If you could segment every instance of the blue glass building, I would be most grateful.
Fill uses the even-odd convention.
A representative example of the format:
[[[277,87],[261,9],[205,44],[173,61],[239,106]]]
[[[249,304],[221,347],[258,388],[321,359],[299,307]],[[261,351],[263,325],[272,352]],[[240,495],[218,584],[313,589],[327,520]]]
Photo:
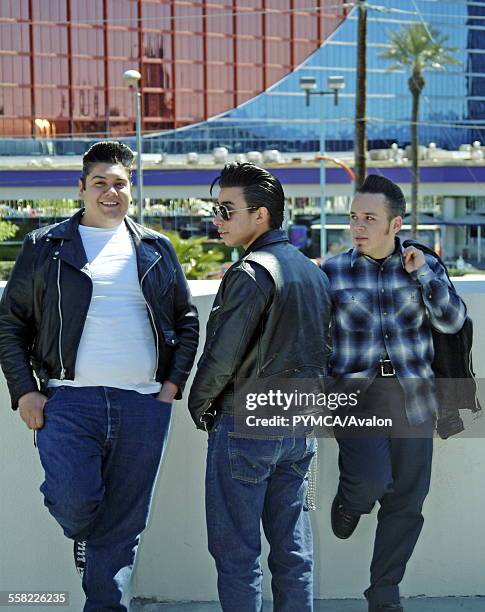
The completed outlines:
[[[462,144],[485,139],[485,0],[379,0],[368,12],[367,90],[368,148],[388,147],[393,141],[403,145],[409,143],[409,119],[411,111],[411,99],[408,88],[408,74],[404,70],[388,72],[389,63],[380,57],[393,31],[410,23],[420,21],[432,26],[448,37],[447,45],[456,49],[454,53],[461,65],[425,72],[426,85],[422,98],[420,117],[420,141],[425,144],[432,142],[443,148],[456,149]],[[329,39],[300,66],[266,91],[235,109],[198,125],[147,138],[144,150],[177,153],[190,151],[209,152],[216,146],[226,146],[230,152],[246,152],[251,150],[278,149],[284,152],[317,151],[323,120],[327,151],[345,151],[353,148],[356,66],[357,12],[353,10]],[[344,75],[346,85],[338,107],[334,106],[330,97],[314,97],[308,107],[299,86],[300,76],[316,76],[318,89],[326,89],[327,77],[331,75]]]

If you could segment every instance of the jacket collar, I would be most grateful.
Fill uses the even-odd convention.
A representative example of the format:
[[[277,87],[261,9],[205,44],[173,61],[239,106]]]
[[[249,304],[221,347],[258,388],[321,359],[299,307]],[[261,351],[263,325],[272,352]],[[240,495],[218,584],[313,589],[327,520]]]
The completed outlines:
[[[48,233],[48,237],[51,238],[63,240],[74,240],[78,231],[78,227],[86,209],[83,208],[68,219],[55,225]],[[143,240],[157,240],[157,236],[156,233],[133,221],[130,217],[126,216],[124,220],[128,230],[133,236],[136,242]]]
[[[81,209],[70,218],[55,225],[48,231],[47,237],[62,240],[71,240],[75,238],[78,228],[81,219],[84,213],[84,209]]]
[[[58,255],[63,261],[84,272],[88,272],[88,261],[80,234],[78,230],[81,219],[85,209],[81,209],[70,218],[56,225],[48,232],[47,237],[51,239],[62,240],[62,248],[59,249]],[[126,216],[124,220],[128,230],[133,238],[136,253],[139,278],[142,279],[145,273],[162,254],[151,244],[158,239],[158,235],[153,231],[138,224]]]
[[[404,268],[404,261],[403,257],[404,249],[398,236],[395,236],[395,247],[393,253],[387,257],[391,257],[398,254],[400,256],[402,264]],[[353,248],[350,252],[350,263],[351,269],[359,257],[364,255],[356,248]]]
[[[279,229],[271,229],[266,232],[257,238],[254,242],[249,245],[244,254],[244,256],[255,250],[262,248],[271,244],[281,243],[288,242],[288,238],[286,234],[283,230]]]

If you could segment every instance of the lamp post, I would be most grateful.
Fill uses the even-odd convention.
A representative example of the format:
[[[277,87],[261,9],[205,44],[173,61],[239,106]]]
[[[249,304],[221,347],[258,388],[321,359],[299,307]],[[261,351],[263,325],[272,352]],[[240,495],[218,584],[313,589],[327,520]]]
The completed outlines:
[[[316,78],[312,76],[304,76],[300,78],[300,87],[305,93],[306,106],[310,106],[310,95],[317,95],[322,96],[322,106],[320,116],[320,215],[320,256],[323,260],[327,251],[326,219],[325,196],[325,162],[323,158],[325,151],[325,133],[323,96],[328,95],[334,95],[334,105],[338,107],[339,99],[339,91],[345,87],[345,81],[343,76],[328,76],[327,83],[328,91],[316,91]]]
[[[143,198],[143,186],[142,163],[142,151],[141,128],[141,94],[139,85],[141,78],[141,74],[136,70],[126,70],[123,74],[123,79],[134,92],[135,96],[136,118],[136,131],[137,153],[137,190],[138,212],[138,223],[143,224],[144,203]]]

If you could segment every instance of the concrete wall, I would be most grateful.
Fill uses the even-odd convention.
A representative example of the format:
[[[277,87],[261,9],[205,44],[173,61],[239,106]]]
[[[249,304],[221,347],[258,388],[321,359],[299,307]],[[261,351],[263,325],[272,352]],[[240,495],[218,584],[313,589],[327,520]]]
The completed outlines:
[[[169,444],[158,482],[149,526],[144,535],[138,558],[133,585],[133,595],[160,600],[216,600],[216,576],[211,557],[207,554],[204,512],[204,478],[206,435],[195,430],[189,418],[184,400],[176,403]],[[485,503],[484,471],[485,465],[485,449],[483,431],[485,418],[472,423],[477,436],[436,441],[431,494],[426,501],[424,529],[402,586],[403,595],[410,596],[485,595],[484,567],[485,529],[483,518]],[[82,610],[83,598],[80,582],[73,566],[71,545],[44,507],[38,488],[42,481],[42,472],[31,433],[10,408],[4,378],[0,382],[0,443],[2,466],[0,473],[0,590],[61,590],[70,592],[71,610]],[[341,598],[360,597],[367,584],[376,513],[363,518],[354,536],[349,541],[338,541],[331,532],[329,521],[330,506],[337,486],[337,448],[333,439],[323,439],[319,447],[318,510],[313,515],[315,542],[315,594],[317,598]],[[460,281],[458,286],[474,319],[476,332],[474,353],[478,375],[485,376],[485,282]],[[203,325],[208,315],[216,286],[214,282],[195,282],[193,286]],[[270,598],[269,573],[265,568],[265,595]]]

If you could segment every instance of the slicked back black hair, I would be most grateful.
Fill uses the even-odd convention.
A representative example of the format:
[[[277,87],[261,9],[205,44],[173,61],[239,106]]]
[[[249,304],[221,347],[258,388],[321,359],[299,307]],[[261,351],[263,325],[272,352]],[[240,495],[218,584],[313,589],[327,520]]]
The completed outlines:
[[[264,207],[268,209],[270,216],[270,227],[274,229],[280,228],[283,222],[285,197],[283,189],[280,182],[269,172],[251,163],[230,163],[225,165],[221,173],[212,183],[210,189],[211,196],[215,185],[219,184],[220,188],[240,187],[243,192],[244,198],[248,206],[254,206],[255,208]]]
[[[134,161],[134,152],[126,145],[118,141],[99,141],[91,146],[86,152],[83,157],[83,167],[81,179],[84,189],[86,186],[86,177],[91,171],[94,165],[100,163],[119,164],[126,168],[129,179],[131,180],[131,173]]]
[[[357,191],[357,193],[382,194],[385,196],[388,210],[388,214],[389,220],[398,216],[404,217],[406,209],[406,200],[400,187],[391,180],[376,174],[369,174],[362,185]]]

